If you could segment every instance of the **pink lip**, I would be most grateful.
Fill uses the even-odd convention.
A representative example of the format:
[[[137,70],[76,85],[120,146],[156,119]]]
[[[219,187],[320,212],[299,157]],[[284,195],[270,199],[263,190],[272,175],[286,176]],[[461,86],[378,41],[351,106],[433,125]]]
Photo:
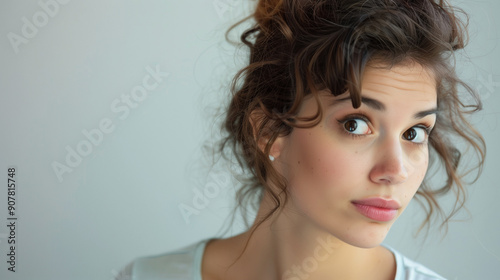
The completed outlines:
[[[392,220],[397,216],[398,210],[401,206],[397,201],[393,200],[387,200],[380,198],[370,198],[368,199],[351,201],[359,212],[370,219],[383,222]]]

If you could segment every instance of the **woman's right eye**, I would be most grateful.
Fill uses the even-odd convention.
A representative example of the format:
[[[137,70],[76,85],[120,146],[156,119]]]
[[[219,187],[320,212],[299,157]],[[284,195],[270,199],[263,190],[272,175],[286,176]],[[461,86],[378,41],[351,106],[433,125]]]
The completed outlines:
[[[367,121],[364,120],[360,118],[351,118],[342,122],[341,123],[343,127],[343,128],[347,133],[357,135],[364,135],[369,134],[372,132],[371,131],[367,122]]]

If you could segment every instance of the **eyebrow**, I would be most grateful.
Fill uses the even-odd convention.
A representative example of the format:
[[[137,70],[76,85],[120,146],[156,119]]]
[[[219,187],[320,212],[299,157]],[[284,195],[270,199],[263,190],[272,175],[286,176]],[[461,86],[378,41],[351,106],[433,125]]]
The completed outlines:
[[[386,106],[378,100],[366,97],[361,97],[361,102],[369,107],[378,111],[382,111],[382,112],[386,110]],[[413,116],[415,119],[419,119],[423,118],[428,115],[435,114],[437,114],[439,108],[435,107],[433,108],[415,113]],[[334,105],[339,103],[342,102],[350,101],[352,97],[344,97],[346,98],[336,99],[332,100],[331,104],[329,105]]]

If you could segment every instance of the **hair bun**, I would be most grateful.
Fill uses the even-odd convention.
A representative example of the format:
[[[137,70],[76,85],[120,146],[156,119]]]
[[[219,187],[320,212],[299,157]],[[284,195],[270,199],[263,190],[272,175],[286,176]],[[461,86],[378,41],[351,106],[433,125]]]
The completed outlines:
[[[259,0],[254,14],[254,17],[257,23],[262,26],[266,26],[268,25],[270,20],[271,20],[282,10],[284,2],[284,0]]]

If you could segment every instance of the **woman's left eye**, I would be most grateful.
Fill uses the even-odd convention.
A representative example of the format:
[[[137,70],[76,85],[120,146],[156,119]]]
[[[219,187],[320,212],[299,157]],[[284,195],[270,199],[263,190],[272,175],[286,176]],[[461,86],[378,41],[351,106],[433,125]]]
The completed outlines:
[[[416,143],[423,143],[426,141],[428,132],[425,128],[419,127],[412,127],[403,133],[402,137],[406,140]]]

